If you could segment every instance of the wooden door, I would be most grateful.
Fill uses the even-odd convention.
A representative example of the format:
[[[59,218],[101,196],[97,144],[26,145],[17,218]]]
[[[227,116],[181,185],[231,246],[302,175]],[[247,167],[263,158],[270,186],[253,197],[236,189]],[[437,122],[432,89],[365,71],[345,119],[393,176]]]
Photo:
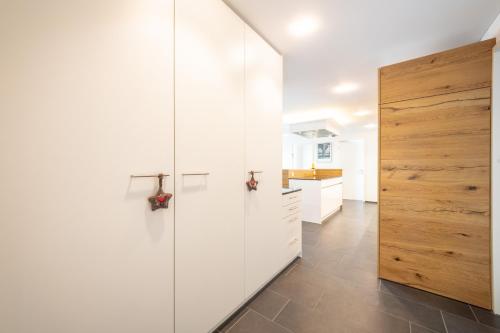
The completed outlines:
[[[244,24],[222,1],[218,0],[176,0],[175,93],[176,194],[177,198],[175,241],[175,275],[176,333],[209,332],[244,300],[244,196],[246,189],[244,154]]]
[[[245,29],[246,71],[245,95],[246,151],[246,172],[245,177],[249,178],[248,171],[261,171],[254,176],[259,182],[257,191],[247,192],[245,197],[246,275],[246,297],[250,296],[266,283],[283,267],[284,261],[281,257],[282,226],[280,206],[281,202],[282,172],[281,168],[282,158],[281,138],[282,90],[282,57],[247,25]]]
[[[35,1],[2,3],[0,13],[0,42],[3,46],[0,67],[0,149],[3,155],[0,171],[0,263],[0,332],[81,333],[137,332],[172,333],[174,328],[173,243],[175,195],[168,209],[151,212],[147,198],[156,192],[158,184],[155,179],[131,179],[130,174],[173,173],[173,0],[75,1],[48,0],[41,3]],[[165,190],[173,194],[173,180],[165,183]]]
[[[490,243],[490,200],[491,88],[492,52],[494,41],[488,41],[383,68],[380,72],[380,217],[379,270],[380,277],[405,284],[486,308],[491,308]]]

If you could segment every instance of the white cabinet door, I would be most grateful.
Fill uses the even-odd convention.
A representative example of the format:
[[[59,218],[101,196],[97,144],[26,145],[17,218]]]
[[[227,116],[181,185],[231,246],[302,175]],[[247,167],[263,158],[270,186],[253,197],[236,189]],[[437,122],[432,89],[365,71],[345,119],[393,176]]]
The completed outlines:
[[[31,332],[44,333],[111,333],[173,333],[173,266],[174,196],[169,209],[151,211],[147,198],[156,192],[157,179],[131,179],[130,174],[174,173],[173,124],[173,0],[73,1],[46,0],[42,3],[14,1],[0,9],[0,42],[2,49],[0,68],[0,147],[3,156],[0,168],[0,263],[0,332],[19,333]],[[165,191],[173,193],[173,178],[165,183]]]
[[[245,184],[244,169],[244,24],[221,0],[176,0],[175,90],[176,118],[176,203],[175,256],[176,264],[175,275],[176,333],[203,333],[212,329],[244,300],[244,198]]]
[[[342,184],[338,184],[336,188],[336,209],[339,209],[343,204],[343,184],[341,183]]]
[[[337,184],[333,185],[329,185],[321,189],[321,218],[325,218],[330,215],[334,212],[338,210],[342,204],[342,184]]]
[[[336,206],[335,189],[336,185],[330,185],[327,187],[325,187],[321,189],[321,217],[322,219],[328,216],[334,209],[335,204]]]
[[[281,165],[282,161],[281,130],[282,100],[282,57],[247,25],[245,29],[246,68],[245,101],[246,135],[246,171],[263,171],[254,176],[259,182],[257,191],[246,192],[245,204],[246,214],[246,296],[253,294],[281,268],[280,248],[283,231],[281,211],[282,199],[281,191],[282,183],[282,176]]]

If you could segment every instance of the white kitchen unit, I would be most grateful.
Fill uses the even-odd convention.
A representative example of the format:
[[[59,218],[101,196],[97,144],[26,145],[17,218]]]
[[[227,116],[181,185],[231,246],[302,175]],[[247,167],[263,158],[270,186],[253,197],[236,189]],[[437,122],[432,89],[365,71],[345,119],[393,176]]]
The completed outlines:
[[[320,224],[326,219],[341,209],[342,205],[342,177],[318,178],[311,177],[313,178],[296,179],[290,178],[289,181],[290,187],[302,189],[302,220],[308,222],[316,223]]]
[[[130,0],[70,1],[46,0],[4,2],[0,11],[0,43],[3,47],[0,64],[0,149],[4,157],[0,167],[0,263],[0,332],[11,333],[112,333],[174,333],[174,216],[175,196],[170,202],[170,209],[151,211],[147,198],[155,192],[159,181],[154,178],[131,179],[130,174],[169,173],[164,185],[165,192],[174,193],[174,78],[173,73],[174,39],[174,0]]]
[[[263,286],[284,267],[282,258],[283,250],[279,241],[283,234],[281,212],[278,208],[281,204],[281,185],[282,181],[281,162],[281,154],[276,154],[281,148],[282,133],[280,129],[282,125],[282,56],[278,53],[255,32],[246,25],[245,30],[245,97],[246,169],[248,178],[248,172],[256,171],[255,178],[258,182],[257,191],[245,191],[245,297],[250,297]]]
[[[296,258],[302,255],[302,212],[301,208],[302,202],[302,191],[299,189],[283,189],[282,196],[282,220],[281,227],[283,236],[281,244],[282,250],[280,251],[281,255],[281,261],[282,265],[287,265]]]

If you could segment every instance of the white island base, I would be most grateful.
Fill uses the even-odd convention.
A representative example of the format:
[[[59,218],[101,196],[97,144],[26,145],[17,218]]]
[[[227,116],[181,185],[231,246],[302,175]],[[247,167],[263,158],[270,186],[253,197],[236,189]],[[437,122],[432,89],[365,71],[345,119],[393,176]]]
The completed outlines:
[[[320,224],[329,217],[334,214],[342,208],[342,177],[334,177],[332,178],[299,178],[290,178],[289,181],[290,187],[302,189],[302,221]]]

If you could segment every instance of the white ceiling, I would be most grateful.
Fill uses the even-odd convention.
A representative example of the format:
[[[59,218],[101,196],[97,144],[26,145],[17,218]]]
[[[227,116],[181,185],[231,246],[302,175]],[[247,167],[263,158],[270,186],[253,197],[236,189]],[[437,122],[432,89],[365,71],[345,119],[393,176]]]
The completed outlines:
[[[376,122],[377,103],[377,71],[378,67],[463,45],[480,40],[500,11],[500,0],[227,0],[225,1],[284,55],[285,71],[285,121],[294,122],[324,118],[333,118],[346,126],[360,127],[366,124]],[[308,37],[299,38],[290,36],[287,29],[291,22],[302,16],[310,16],[319,20],[319,29]],[[359,91],[344,95],[332,94],[332,87],[341,82],[351,82],[359,84]],[[357,117],[352,114],[360,110],[368,110],[372,112],[369,116]]]

